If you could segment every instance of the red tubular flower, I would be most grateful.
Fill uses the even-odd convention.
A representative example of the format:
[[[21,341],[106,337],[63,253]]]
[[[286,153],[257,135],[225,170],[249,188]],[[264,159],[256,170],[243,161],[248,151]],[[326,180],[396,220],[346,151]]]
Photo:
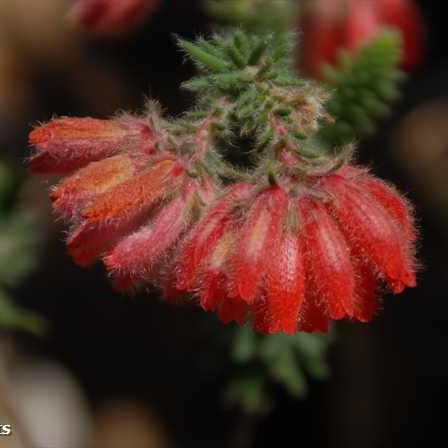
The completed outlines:
[[[153,134],[147,125],[141,120],[128,117],[124,117],[111,120],[105,120],[89,118],[74,118],[64,117],[52,121],[37,128],[30,133],[29,140],[31,145],[38,151],[30,160],[30,167],[33,172],[45,174],[66,174],[83,167],[91,162],[103,159],[122,151],[144,149],[144,145],[152,146],[153,140]]]
[[[146,17],[158,7],[160,0],[77,0],[69,14],[69,19],[88,31],[97,34],[119,34],[127,31],[144,21]]]
[[[378,290],[382,284],[388,286],[392,292],[399,293],[406,287],[415,287],[413,248],[415,233],[411,212],[407,204],[394,189],[360,169],[346,165],[335,173],[314,178],[293,197],[283,186],[271,186],[262,190],[242,184],[232,187],[192,229],[183,243],[178,264],[178,288],[197,292],[203,310],[216,310],[224,323],[233,320],[240,323],[252,318],[254,329],[266,333],[306,331],[327,331],[329,321],[346,318],[366,322],[371,320],[378,307]]]
[[[302,30],[301,63],[302,70],[310,76],[317,78],[322,77],[322,69],[325,64],[334,65],[337,61],[340,50],[354,51],[363,46],[382,29],[386,27],[394,28],[401,33],[403,40],[403,54],[401,63],[404,70],[410,70],[422,62],[424,37],[423,20],[419,11],[413,0],[315,0],[303,13],[301,17],[300,29]]]

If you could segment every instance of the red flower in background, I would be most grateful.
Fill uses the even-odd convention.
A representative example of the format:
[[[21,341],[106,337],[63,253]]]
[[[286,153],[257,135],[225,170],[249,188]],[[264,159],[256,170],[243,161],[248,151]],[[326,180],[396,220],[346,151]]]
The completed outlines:
[[[345,166],[336,173],[316,178],[308,186],[302,186],[296,196],[292,196],[279,186],[272,186],[263,190],[248,184],[237,184],[212,206],[201,220],[196,224],[183,242],[178,267],[178,289],[188,291],[197,291],[202,309],[217,311],[222,322],[235,321],[240,324],[251,318],[256,331],[268,333],[284,332],[292,334],[298,331],[327,331],[329,320],[347,318],[367,322],[372,318],[378,307],[378,293],[381,285],[387,285],[392,292],[399,293],[406,287],[415,287],[413,248],[415,235],[412,217],[407,204],[395,190],[361,169]]]
[[[399,31],[403,39],[403,55],[401,63],[404,70],[409,70],[421,63],[423,55],[423,43],[424,39],[423,20],[419,11],[413,0],[314,0],[303,12],[300,20],[301,40],[301,58],[300,62],[302,70],[310,76],[318,78],[322,76],[322,69],[325,64],[334,65],[337,61],[340,50],[354,51],[363,46],[384,27],[390,27]]]
[[[151,13],[159,6],[160,0],[77,0],[69,13],[69,17],[72,21],[88,31],[97,34],[119,34],[127,31],[144,21],[147,16]]]

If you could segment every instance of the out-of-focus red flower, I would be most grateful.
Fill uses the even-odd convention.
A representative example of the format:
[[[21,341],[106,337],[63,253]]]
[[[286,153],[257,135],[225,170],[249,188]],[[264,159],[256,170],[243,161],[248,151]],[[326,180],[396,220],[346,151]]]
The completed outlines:
[[[403,40],[403,54],[401,64],[403,69],[409,70],[421,63],[423,55],[424,32],[423,27],[423,20],[417,7],[413,0],[314,0],[305,8],[300,19],[301,43],[300,64],[302,69],[307,75],[318,78],[322,77],[322,69],[325,64],[335,65],[341,50],[355,51],[364,45],[381,30],[386,27],[393,28],[401,33]]]
[[[101,257],[115,277],[118,288],[127,288],[149,282],[165,287],[164,279],[169,277],[169,261],[172,257],[172,252],[191,222],[200,203],[207,203],[214,194],[213,184],[202,176],[187,176],[188,162],[163,149],[163,136],[150,129],[143,120],[132,117],[125,117],[109,120],[97,120],[89,118],[68,118],[56,119],[34,130],[30,135],[30,142],[38,152],[30,159],[31,168],[36,172],[58,174],[72,173],[51,190],[51,197],[54,208],[58,215],[71,224],[71,230],[66,241],[69,253],[77,264],[85,267]]]
[[[128,31],[143,22],[148,15],[154,11],[159,6],[160,0],[77,0],[69,13],[69,19],[88,31],[97,34],[119,34]]]
[[[415,287],[414,247],[415,233],[411,212],[405,200],[391,187],[362,170],[355,167],[345,166],[333,174],[317,177],[299,190],[294,196],[281,186],[271,186],[264,189],[247,184],[237,184],[212,206],[205,215],[192,229],[182,245],[178,267],[177,286],[180,290],[197,291],[202,309],[216,311],[223,322],[235,321],[240,324],[252,318],[255,330],[266,333],[306,331],[327,331],[329,321],[345,318],[366,322],[371,320],[379,305],[378,293],[381,285],[387,285],[392,292],[399,293],[406,287]]]

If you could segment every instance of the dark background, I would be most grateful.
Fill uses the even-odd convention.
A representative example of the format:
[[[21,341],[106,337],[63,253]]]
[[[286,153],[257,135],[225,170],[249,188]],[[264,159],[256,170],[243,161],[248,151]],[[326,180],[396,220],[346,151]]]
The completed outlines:
[[[291,399],[279,388],[273,413],[257,425],[254,447],[259,448],[287,444],[320,447],[417,447],[443,444],[446,436],[446,407],[448,382],[447,251],[448,234],[447,199],[448,138],[443,123],[448,121],[448,40],[444,1],[418,1],[426,20],[427,32],[427,51],[424,64],[404,82],[402,96],[375,136],[363,142],[359,150],[359,159],[373,167],[375,173],[396,183],[414,202],[421,232],[420,250],[421,268],[418,287],[397,297],[385,297],[383,312],[369,325],[338,324],[338,341],[328,354],[333,376],[325,383],[312,381],[306,400]],[[40,249],[38,269],[21,284],[16,293],[19,302],[41,313],[51,323],[52,331],[43,340],[19,333],[14,337],[24,353],[58,360],[72,372],[81,384],[93,410],[106,400],[125,397],[139,401],[158,417],[179,447],[227,447],[242,417],[222,406],[222,388],[231,371],[231,366],[222,361],[219,341],[204,338],[202,329],[216,318],[188,307],[170,307],[147,295],[130,298],[116,295],[100,267],[85,271],[73,266],[63,247],[61,228],[47,222]],[[18,160],[28,155],[26,137],[30,124],[49,119],[54,115],[80,115],[109,116],[117,109],[142,110],[145,95],[158,99],[169,114],[178,114],[188,106],[191,97],[178,89],[180,83],[194,73],[193,67],[184,61],[174,43],[174,34],[186,37],[209,33],[209,21],[198,1],[166,0],[162,9],[141,29],[126,39],[107,41],[75,36],[51,57],[46,49],[31,50],[15,31],[9,33],[19,60],[21,85],[17,109],[0,109],[0,152]],[[431,146],[413,126],[421,125],[432,136],[437,135],[441,153],[433,164],[420,162],[434,157]],[[45,182],[34,183],[35,201],[46,205]],[[409,126],[422,138],[408,154]],[[427,122],[435,103],[437,123]],[[42,215],[50,215],[49,206],[44,205]]]

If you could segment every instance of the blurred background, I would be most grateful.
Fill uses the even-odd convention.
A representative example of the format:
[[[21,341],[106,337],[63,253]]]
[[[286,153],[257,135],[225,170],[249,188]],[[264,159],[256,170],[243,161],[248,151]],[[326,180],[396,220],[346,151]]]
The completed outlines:
[[[237,368],[227,353],[231,329],[223,329],[213,317],[194,308],[161,304],[155,293],[125,298],[114,292],[100,266],[86,271],[76,267],[64,251],[62,225],[53,222],[47,192],[50,182],[27,176],[24,162],[29,154],[27,135],[32,125],[58,115],[109,117],[119,109],[142,111],[147,95],[159,100],[168,114],[178,115],[191,104],[192,97],[178,86],[194,74],[194,68],[176,48],[174,34],[187,38],[210,33],[211,19],[200,0],[162,0],[142,26],[127,35],[107,39],[86,34],[65,21],[68,0],[0,0],[0,175],[4,183],[13,170],[17,187],[9,198],[18,218],[0,226],[0,282],[18,307],[37,313],[21,315],[24,330],[0,330],[0,425],[9,423],[19,413],[12,438],[0,437],[0,448],[25,447],[27,437],[37,440],[40,448],[270,447],[288,440],[295,444],[340,448],[421,447],[445,439],[445,406],[448,395],[448,312],[447,290],[448,278],[448,43],[443,1],[418,0],[426,25],[426,50],[423,64],[409,75],[402,85],[402,95],[375,134],[361,142],[357,158],[372,167],[376,174],[395,183],[415,204],[421,235],[419,254],[421,269],[418,287],[399,296],[385,298],[383,312],[369,325],[338,324],[327,358],[331,374],[326,382],[308,378],[308,393],[300,399],[274,386],[270,412],[255,416],[227,407],[223,395],[223,388]],[[18,261],[10,261],[11,246]],[[46,327],[39,337],[32,331]]]

